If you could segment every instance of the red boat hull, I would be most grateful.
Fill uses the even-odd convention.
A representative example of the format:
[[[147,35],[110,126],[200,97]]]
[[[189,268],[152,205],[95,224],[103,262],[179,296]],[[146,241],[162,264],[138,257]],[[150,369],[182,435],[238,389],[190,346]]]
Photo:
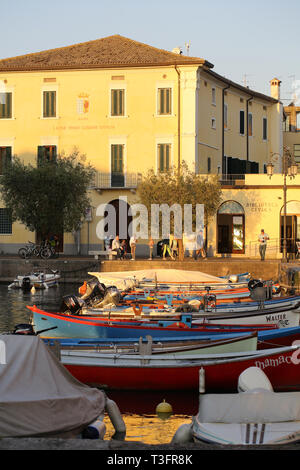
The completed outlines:
[[[205,371],[205,388],[207,392],[223,391],[228,392],[236,392],[239,375],[247,368],[254,366],[261,368],[268,377],[276,391],[295,391],[300,390],[300,356],[299,349],[293,352],[269,353],[259,358],[252,358],[223,363],[197,365],[162,367],[158,366],[152,367],[148,365],[137,367],[125,367],[111,366],[65,365],[71,374],[80,381],[86,384],[102,388],[124,390],[199,390],[199,372],[202,367]]]

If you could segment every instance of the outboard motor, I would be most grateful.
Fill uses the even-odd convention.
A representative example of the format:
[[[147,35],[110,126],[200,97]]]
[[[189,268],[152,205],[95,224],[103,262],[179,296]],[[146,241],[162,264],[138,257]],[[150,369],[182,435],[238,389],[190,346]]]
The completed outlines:
[[[31,324],[17,324],[14,329],[13,334],[18,335],[35,335],[35,333]]]
[[[22,283],[22,290],[25,291],[30,291],[31,287],[32,287],[31,284],[30,278],[26,276],[26,277],[23,278]]]
[[[86,290],[81,297],[81,300],[83,300],[87,306],[94,306],[99,302],[103,300],[106,292],[106,288],[104,284],[103,284],[98,281],[91,281],[87,283],[86,284]]]
[[[80,299],[74,295],[67,295],[62,298],[62,300],[60,308],[60,313],[69,314],[79,314],[81,310],[84,305],[84,302]]]
[[[94,304],[94,307],[99,308],[101,308],[108,305],[112,305],[117,306],[121,300],[121,296],[119,290],[114,286],[109,286],[106,290],[103,300],[96,304]]]

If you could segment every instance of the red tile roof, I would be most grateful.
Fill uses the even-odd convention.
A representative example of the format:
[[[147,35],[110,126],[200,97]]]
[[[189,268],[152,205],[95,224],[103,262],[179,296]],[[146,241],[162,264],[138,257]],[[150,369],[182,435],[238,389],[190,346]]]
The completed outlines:
[[[18,71],[71,69],[86,68],[107,68],[128,67],[151,66],[180,65],[187,64],[204,65],[211,69],[213,65],[204,59],[186,56],[153,47],[119,35],[114,35],[108,37],[78,44],[10,58],[0,60],[0,71]]]

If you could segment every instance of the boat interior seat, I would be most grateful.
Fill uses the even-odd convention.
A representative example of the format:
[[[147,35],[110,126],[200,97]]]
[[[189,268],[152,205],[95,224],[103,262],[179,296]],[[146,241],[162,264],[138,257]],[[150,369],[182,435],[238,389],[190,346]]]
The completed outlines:
[[[255,389],[246,392],[231,394],[208,394],[200,395],[199,409],[198,414],[198,420],[203,423],[223,423],[227,424],[236,423],[264,423],[294,421],[300,420],[300,392],[288,392],[278,393],[263,389]]]

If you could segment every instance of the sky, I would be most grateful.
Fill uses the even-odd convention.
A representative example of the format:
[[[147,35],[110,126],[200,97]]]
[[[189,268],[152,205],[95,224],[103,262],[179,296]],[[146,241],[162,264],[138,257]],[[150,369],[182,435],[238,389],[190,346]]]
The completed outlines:
[[[246,2],[235,0],[151,0],[147,2],[142,0],[0,0],[0,59],[79,43],[117,34],[169,51],[176,47],[181,47],[184,54],[188,54],[186,44],[189,44],[189,55],[203,58],[214,64],[214,71],[235,82],[247,86],[256,91],[270,95],[270,80],[276,77],[282,81],[281,90],[281,98],[284,105],[292,101],[295,92],[300,95],[299,27],[300,9],[300,0],[254,0]]]

